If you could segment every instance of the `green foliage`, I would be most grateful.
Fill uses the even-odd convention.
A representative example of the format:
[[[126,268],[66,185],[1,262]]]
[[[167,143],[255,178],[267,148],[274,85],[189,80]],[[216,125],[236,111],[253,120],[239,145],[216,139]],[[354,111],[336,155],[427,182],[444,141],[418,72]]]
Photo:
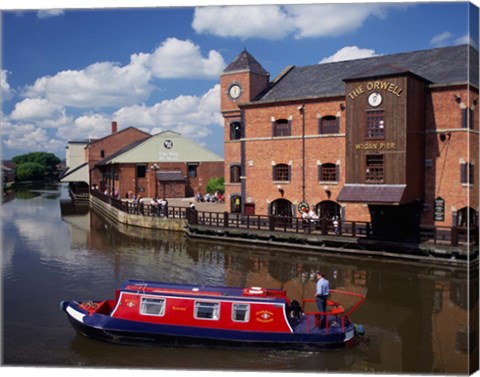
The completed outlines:
[[[218,191],[222,193],[223,195],[224,191],[224,178],[216,178],[214,177],[210,179],[207,184],[206,189],[208,193],[212,193],[216,191]]]
[[[24,162],[17,166],[16,173],[17,180],[22,181],[26,181],[39,180],[45,178],[45,170],[44,166],[38,163],[32,162]]]
[[[56,166],[62,161],[52,153],[44,152],[32,152],[29,153],[13,157],[12,161],[17,165],[17,178],[18,176],[18,169],[22,164],[27,163],[34,163],[38,164],[42,166],[44,170],[44,174],[51,174],[56,170]]]

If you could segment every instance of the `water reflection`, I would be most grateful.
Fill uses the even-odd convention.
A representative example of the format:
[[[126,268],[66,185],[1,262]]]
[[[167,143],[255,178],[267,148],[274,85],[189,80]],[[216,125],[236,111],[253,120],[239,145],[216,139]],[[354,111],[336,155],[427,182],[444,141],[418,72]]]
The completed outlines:
[[[183,233],[155,231],[113,224],[84,206],[72,205],[62,188],[58,195],[35,191],[29,199],[16,199],[2,206],[4,254],[2,265],[4,288],[4,360],[6,364],[67,365],[208,369],[265,370],[385,372],[402,373],[468,373],[468,357],[478,355],[478,349],[467,348],[469,343],[479,333],[467,321],[478,316],[478,267],[471,271],[367,258],[287,252],[269,248],[207,242],[186,238]],[[77,335],[57,307],[60,299],[100,299],[112,297],[116,288],[126,279],[139,279],[227,286],[262,286],[285,289],[292,299],[313,298],[315,288],[313,276],[316,270],[322,270],[330,280],[332,288],[366,294],[366,301],[351,319],[366,326],[367,335],[352,349],[333,352],[269,351],[214,349],[162,349],[146,347],[139,354],[134,348],[93,341]],[[32,301],[40,303],[35,319],[24,313]],[[347,307],[354,303],[344,302]]]

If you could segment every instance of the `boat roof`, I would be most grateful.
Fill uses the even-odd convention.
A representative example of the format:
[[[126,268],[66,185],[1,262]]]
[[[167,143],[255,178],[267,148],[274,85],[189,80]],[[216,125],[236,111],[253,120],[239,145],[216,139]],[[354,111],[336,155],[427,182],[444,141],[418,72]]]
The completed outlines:
[[[285,291],[278,289],[269,289],[258,287],[236,287],[208,286],[189,284],[183,284],[156,282],[140,280],[128,280],[122,283],[120,290],[129,292],[179,296],[192,297],[198,297],[222,299],[256,300],[274,302],[286,302],[286,297]],[[253,289],[253,293],[249,294],[248,292],[252,292]]]

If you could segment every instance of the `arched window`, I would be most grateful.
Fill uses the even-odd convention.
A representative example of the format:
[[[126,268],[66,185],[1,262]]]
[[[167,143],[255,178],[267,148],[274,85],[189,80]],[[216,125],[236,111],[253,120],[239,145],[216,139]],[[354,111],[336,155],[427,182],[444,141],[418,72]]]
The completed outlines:
[[[290,166],[286,164],[278,164],[273,166],[272,177],[273,181],[290,181],[291,171]]]
[[[241,166],[239,165],[232,165],[230,168],[230,182],[233,183],[240,183],[241,170]]]
[[[241,123],[239,121],[235,121],[230,124],[230,140],[237,140],[241,139],[242,135]]]
[[[331,219],[336,218],[341,219],[341,206],[337,203],[336,202],[327,200],[328,201],[323,201],[317,204],[315,208],[315,212],[317,213],[319,217],[324,218]]]
[[[334,134],[339,133],[339,120],[340,119],[335,116],[329,115],[330,116],[326,116],[319,119],[319,134]]]
[[[290,136],[291,134],[291,123],[289,120],[285,119],[278,119],[280,120],[273,121],[272,124],[272,128],[273,128],[272,132],[274,137]]]
[[[270,206],[270,215],[274,216],[291,217],[292,217],[294,213],[294,209],[293,205],[289,200],[285,199],[278,199],[274,201],[273,201]]]

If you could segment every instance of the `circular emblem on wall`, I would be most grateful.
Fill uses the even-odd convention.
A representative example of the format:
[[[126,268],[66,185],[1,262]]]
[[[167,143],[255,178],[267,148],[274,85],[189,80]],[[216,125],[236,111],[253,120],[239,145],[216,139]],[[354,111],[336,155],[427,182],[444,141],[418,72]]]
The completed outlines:
[[[166,149],[171,149],[173,146],[173,142],[171,140],[167,139],[168,140],[165,140],[163,144]]]
[[[377,92],[372,92],[368,97],[368,102],[370,106],[375,107],[379,106],[382,102],[382,96],[381,94]]]
[[[305,211],[309,211],[309,204],[305,202],[304,203],[303,201],[298,204],[298,209],[299,213],[303,213]]]
[[[237,99],[241,96],[242,92],[242,89],[240,85],[236,84],[232,84],[229,88],[228,91],[228,95],[233,99]]]

